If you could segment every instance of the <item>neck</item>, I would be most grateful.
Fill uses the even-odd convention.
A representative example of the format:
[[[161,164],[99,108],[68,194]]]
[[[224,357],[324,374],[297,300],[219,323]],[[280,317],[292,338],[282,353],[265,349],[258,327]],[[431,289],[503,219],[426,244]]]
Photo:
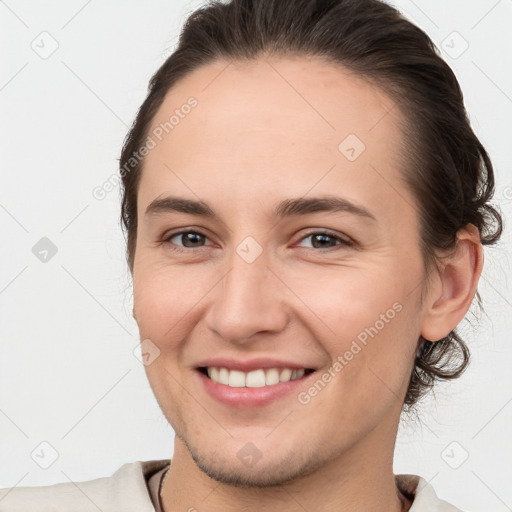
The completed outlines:
[[[175,436],[175,445],[171,465],[162,489],[163,512],[191,511],[207,509],[209,512],[254,511],[283,509],[291,512],[309,510],[321,510],[325,512],[352,512],[356,509],[378,512],[401,512],[408,511],[412,503],[403,496],[397,488],[392,468],[394,444],[388,450],[382,448],[384,439],[389,441],[390,431],[384,434],[377,429],[369,436],[340,455],[330,459],[310,474],[285,484],[271,487],[237,487],[218,482],[201,471],[194,461],[187,447],[179,437]]]

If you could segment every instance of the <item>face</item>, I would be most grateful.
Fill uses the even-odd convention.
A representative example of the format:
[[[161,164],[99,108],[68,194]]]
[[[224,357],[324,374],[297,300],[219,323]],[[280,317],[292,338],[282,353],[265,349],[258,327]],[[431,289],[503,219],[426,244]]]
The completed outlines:
[[[278,484],[349,457],[370,461],[378,453],[392,451],[401,408],[413,366],[423,315],[420,296],[425,284],[419,240],[419,223],[413,196],[401,180],[403,136],[390,98],[384,92],[345,70],[315,59],[284,58],[234,64],[220,61],[197,70],[171,89],[155,118],[150,132],[156,144],[146,157],[138,195],[138,226],[134,268],[134,312],[142,340],[152,348],[146,375],[164,414],[201,469],[218,480],[256,485]],[[205,366],[222,368],[209,379]],[[300,370],[287,382],[291,369],[310,369],[302,376]],[[196,100],[192,109],[184,107],[191,96]]]

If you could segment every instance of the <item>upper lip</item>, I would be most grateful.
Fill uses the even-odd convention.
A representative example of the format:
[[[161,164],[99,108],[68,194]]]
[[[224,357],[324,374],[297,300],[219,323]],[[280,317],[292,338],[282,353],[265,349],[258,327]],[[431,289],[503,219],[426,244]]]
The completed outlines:
[[[206,359],[198,363],[197,367],[209,367],[226,368],[230,370],[237,370],[247,372],[258,369],[280,368],[301,369],[314,369],[313,367],[307,364],[303,364],[290,361],[287,361],[270,358],[256,358],[249,360],[239,360],[227,357],[218,357]]]

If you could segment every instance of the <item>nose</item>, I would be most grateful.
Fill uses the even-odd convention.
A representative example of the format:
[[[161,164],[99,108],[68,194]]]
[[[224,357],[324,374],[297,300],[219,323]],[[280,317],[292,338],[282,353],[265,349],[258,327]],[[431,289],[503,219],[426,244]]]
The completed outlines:
[[[246,261],[234,250],[229,262],[229,270],[220,283],[215,286],[210,308],[205,316],[206,326],[226,341],[241,345],[251,343],[257,334],[279,333],[287,325],[288,315],[285,305],[285,288],[282,282],[268,265],[267,259],[264,255],[265,251],[252,264]]]

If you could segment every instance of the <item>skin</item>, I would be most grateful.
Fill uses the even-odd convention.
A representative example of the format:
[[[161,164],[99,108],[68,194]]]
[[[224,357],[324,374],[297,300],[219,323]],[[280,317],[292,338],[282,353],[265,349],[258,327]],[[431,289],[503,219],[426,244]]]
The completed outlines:
[[[470,225],[459,233],[457,249],[427,281],[419,244],[419,221],[413,196],[400,179],[403,136],[396,108],[387,114],[393,102],[383,91],[343,69],[313,58],[271,58],[242,63],[214,62],[195,71],[170,90],[152,125],[156,128],[193,95],[199,104],[147,155],[138,193],[138,231],[133,273],[134,313],[142,339],[150,339],[161,353],[145,370],[159,405],[176,433],[171,467],[163,487],[164,511],[300,510],[397,512],[411,507],[397,491],[392,465],[397,429],[420,335],[429,341],[443,338],[462,320],[472,301],[482,267],[482,250],[477,229]],[[205,357],[226,356],[244,360],[260,356],[301,362],[323,375],[361,333],[397,302],[402,308],[307,405],[299,402],[296,393],[308,390],[312,382],[262,408],[237,410],[215,401],[203,389],[194,368]],[[272,209],[283,199],[326,195],[342,197],[371,211],[376,221],[345,212],[319,212],[282,219],[273,216]],[[145,216],[146,207],[156,198],[171,195],[205,202],[220,216],[218,220],[175,211]],[[350,134],[355,134],[367,147],[355,161],[349,161],[337,147]],[[264,250],[254,262],[248,264],[235,250],[250,235]],[[252,467],[243,464],[236,453],[250,441],[262,455]],[[184,227],[205,236],[191,241],[179,235],[164,243],[162,239]],[[324,228],[333,233],[325,242],[311,235]],[[340,244],[349,237],[356,246]]]

